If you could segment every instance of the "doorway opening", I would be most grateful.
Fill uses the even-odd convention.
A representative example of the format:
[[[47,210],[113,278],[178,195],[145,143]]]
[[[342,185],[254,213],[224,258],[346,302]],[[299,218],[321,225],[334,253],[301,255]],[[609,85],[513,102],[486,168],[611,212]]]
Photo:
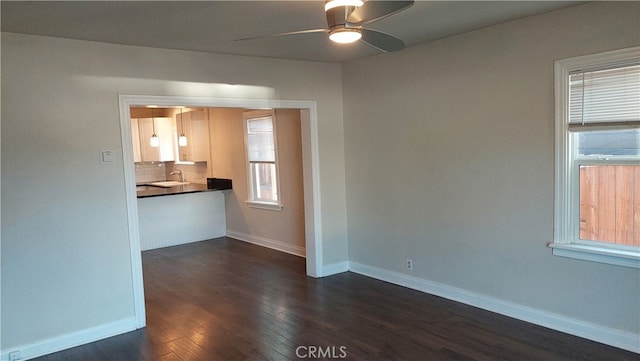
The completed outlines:
[[[134,107],[150,105],[161,107],[173,107],[178,106],[208,108],[279,109],[296,109],[300,111],[304,205],[305,244],[306,256],[306,274],[312,277],[322,277],[322,245],[320,204],[318,137],[317,110],[315,101],[256,99],[241,99],[153,96],[120,95],[119,100],[122,144],[125,180],[125,188],[129,228],[130,249],[134,294],[134,309],[137,328],[144,327],[146,323],[144,299],[141,250],[139,231],[135,172],[130,109]]]

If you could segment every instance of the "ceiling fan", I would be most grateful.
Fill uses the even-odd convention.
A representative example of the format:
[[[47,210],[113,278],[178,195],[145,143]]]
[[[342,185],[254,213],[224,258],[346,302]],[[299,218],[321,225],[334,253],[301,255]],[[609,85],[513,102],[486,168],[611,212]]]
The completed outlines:
[[[371,0],[367,1],[361,0],[326,0],[325,9],[328,27],[324,29],[314,29],[295,31],[263,36],[245,38],[237,40],[248,40],[266,37],[284,36],[324,32],[328,33],[331,40],[338,43],[352,43],[359,40],[364,43],[383,52],[390,52],[402,50],[405,46],[403,41],[388,34],[379,31],[366,28],[364,26],[406,9],[412,5],[415,1],[402,1],[398,0],[386,1]]]

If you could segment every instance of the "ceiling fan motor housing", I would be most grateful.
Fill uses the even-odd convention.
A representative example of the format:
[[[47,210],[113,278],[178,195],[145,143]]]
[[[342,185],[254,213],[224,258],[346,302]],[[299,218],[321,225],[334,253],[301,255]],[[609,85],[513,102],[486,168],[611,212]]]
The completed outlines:
[[[328,29],[331,30],[338,28],[352,28],[357,29],[361,27],[349,26],[347,22],[348,17],[356,8],[356,6],[337,6],[330,9],[326,10],[326,14]]]

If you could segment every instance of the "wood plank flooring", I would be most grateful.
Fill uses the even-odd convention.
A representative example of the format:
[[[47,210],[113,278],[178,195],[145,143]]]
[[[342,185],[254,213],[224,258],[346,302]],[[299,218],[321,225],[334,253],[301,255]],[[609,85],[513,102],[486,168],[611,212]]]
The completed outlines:
[[[352,360],[640,360],[639,355],[391,284],[348,272],[330,277],[315,280],[306,276],[304,259],[228,238],[212,240],[143,252],[143,264],[147,318],[146,328],[39,358],[43,361],[132,360],[296,360],[300,357],[310,359],[333,357]]]

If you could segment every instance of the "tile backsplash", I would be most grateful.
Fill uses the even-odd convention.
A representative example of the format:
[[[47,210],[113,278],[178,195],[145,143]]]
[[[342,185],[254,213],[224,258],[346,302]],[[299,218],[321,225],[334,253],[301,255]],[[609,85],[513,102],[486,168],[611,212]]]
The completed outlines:
[[[135,165],[136,183],[143,183],[168,180],[178,180],[178,175],[169,175],[174,169],[178,169],[182,171],[183,176],[183,180],[195,183],[206,184],[208,175],[208,168],[206,162],[198,162],[195,164],[176,164],[173,162],[136,162]]]
[[[183,176],[183,180],[193,183],[207,184],[207,178],[209,175],[207,164],[207,162],[197,162],[193,165],[187,164],[175,164],[172,162],[166,162],[167,170],[167,179],[177,179],[178,175],[169,176],[169,173],[175,169],[181,169]]]
[[[167,172],[165,162],[136,162],[135,167],[136,183],[141,183],[158,181],[162,181],[166,179]]]

